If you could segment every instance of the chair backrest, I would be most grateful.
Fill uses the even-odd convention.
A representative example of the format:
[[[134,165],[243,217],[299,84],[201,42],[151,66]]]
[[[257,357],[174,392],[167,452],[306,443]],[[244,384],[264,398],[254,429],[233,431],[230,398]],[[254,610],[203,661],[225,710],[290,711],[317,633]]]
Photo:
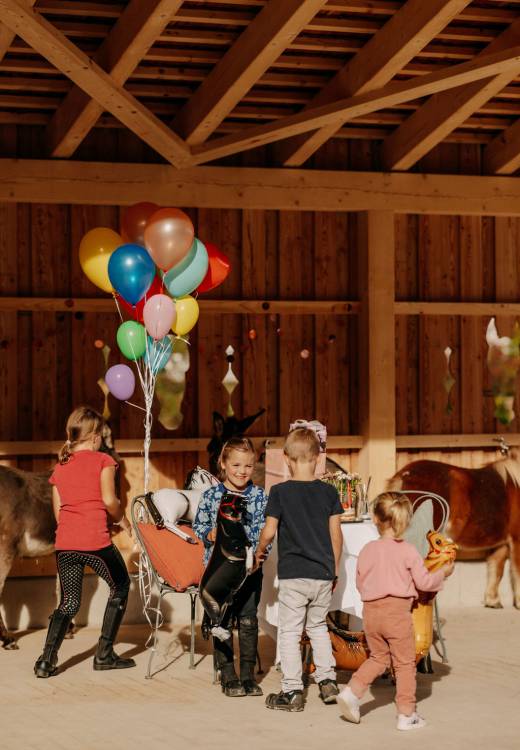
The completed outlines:
[[[161,584],[160,578],[169,586],[177,591],[182,592],[193,586],[198,586],[204,570],[203,561],[204,546],[194,533],[190,526],[183,526],[182,530],[196,542],[189,543],[166,529],[158,529],[151,521],[142,496],[133,499],[131,509],[133,525],[139,542],[142,554],[146,555],[152,569],[156,583]]]

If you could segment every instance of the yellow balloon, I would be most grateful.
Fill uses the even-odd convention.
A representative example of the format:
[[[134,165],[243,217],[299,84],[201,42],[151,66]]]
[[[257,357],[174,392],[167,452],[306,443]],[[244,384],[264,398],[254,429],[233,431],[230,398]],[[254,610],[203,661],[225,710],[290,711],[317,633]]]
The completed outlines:
[[[120,235],[112,229],[101,227],[88,231],[81,241],[79,251],[79,258],[82,269],[85,274],[94,285],[106,292],[112,292],[113,288],[108,275],[108,263],[111,255],[115,249],[124,244]]]
[[[175,300],[176,310],[176,319],[174,324],[172,327],[173,332],[179,336],[182,336],[188,333],[196,324],[199,317],[199,306],[195,298],[190,295],[188,295]]]

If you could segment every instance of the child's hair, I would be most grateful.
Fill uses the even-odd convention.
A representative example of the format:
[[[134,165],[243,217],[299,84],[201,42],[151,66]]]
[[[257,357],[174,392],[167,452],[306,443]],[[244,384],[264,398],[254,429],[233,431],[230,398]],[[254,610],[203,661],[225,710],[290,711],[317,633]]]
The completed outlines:
[[[73,446],[84,441],[93,435],[101,435],[105,423],[103,417],[97,412],[89,406],[79,406],[70,415],[67,421],[66,428],[67,440],[59,452],[59,464],[67,463],[72,453]]]
[[[287,435],[284,446],[284,454],[291,460],[301,460],[308,461],[318,457],[320,452],[320,445],[319,440],[316,434],[312,429],[305,427],[301,427],[293,430]]]
[[[410,501],[406,495],[395,492],[384,492],[375,499],[373,507],[373,514],[376,520],[383,524],[389,523],[394,533],[397,538],[401,537],[409,525],[412,515],[412,506]]]
[[[248,437],[238,436],[239,437],[234,437],[225,442],[220,453],[218,460],[219,478],[223,480],[225,477],[225,470],[223,465],[228,459],[231,452],[235,450],[248,453],[252,453],[256,459],[256,452],[253,443]]]

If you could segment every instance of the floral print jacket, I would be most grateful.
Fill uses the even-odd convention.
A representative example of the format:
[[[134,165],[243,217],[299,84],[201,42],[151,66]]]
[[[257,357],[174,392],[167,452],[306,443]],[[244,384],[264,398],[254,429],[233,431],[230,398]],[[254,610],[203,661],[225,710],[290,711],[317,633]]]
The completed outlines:
[[[216,527],[218,511],[223,494],[228,491],[223,483],[219,484],[208,489],[202,495],[193,524],[193,531],[203,542],[205,546],[204,559],[204,565],[208,564],[214,543],[208,541],[207,536],[212,529]],[[247,501],[243,524],[247,536],[255,551],[258,544],[261,530],[265,523],[265,511],[268,498],[263,488],[250,483],[244,491]]]

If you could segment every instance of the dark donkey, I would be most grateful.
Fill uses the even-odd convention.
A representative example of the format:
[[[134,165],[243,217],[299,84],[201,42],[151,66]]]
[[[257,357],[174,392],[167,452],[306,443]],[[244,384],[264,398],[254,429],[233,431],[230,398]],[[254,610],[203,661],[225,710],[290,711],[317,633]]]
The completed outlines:
[[[48,481],[51,471],[40,473],[29,472],[9,467],[0,466],[0,600],[7,576],[15,559],[19,557],[35,558],[47,555],[53,552],[54,548],[56,525],[52,507],[52,487]],[[9,649],[17,648],[15,637],[10,636],[0,613],[0,638],[3,648]],[[102,450],[110,454],[118,463],[120,459],[114,450],[110,428],[107,426],[103,434]]]
[[[448,501],[450,508],[449,535],[464,550],[485,550],[487,554],[487,583],[484,601],[486,607],[501,608],[498,589],[504,570],[505,563],[509,555],[511,559],[511,578],[515,607],[520,609],[520,463],[516,454],[513,450],[509,456],[476,469],[468,469],[431,460],[420,460],[407,464],[389,482],[387,488],[393,490],[414,490],[434,492],[442,496]]]

